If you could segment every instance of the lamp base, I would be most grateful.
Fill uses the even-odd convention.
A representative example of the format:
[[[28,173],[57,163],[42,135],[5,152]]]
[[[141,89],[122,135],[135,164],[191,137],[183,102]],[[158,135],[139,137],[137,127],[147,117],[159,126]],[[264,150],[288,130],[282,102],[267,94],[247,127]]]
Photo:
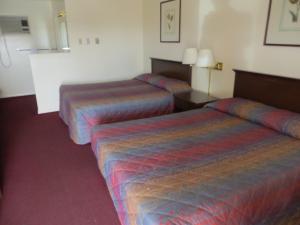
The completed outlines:
[[[210,94],[211,90],[211,77],[212,75],[211,74],[212,70],[213,69],[209,68],[209,74],[208,87],[208,96],[211,96],[211,92]]]

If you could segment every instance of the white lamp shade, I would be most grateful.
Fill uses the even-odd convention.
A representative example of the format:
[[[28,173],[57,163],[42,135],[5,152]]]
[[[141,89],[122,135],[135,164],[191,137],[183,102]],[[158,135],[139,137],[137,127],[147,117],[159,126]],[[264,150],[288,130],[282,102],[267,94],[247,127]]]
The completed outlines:
[[[213,53],[210,49],[202,49],[204,50],[200,50],[197,62],[197,67],[207,68],[211,68],[215,67],[216,63]]]
[[[189,48],[185,50],[183,58],[183,62],[182,63],[186,65],[192,65],[196,64],[198,56],[198,52],[196,48]]]

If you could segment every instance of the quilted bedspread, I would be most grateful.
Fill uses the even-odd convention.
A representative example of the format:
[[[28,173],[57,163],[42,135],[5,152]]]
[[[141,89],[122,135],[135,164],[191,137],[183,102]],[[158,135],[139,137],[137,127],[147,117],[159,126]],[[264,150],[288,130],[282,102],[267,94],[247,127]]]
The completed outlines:
[[[97,159],[100,170],[106,181],[122,225],[294,225],[299,224],[300,180],[300,140],[263,126],[211,108],[204,109],[141,120],[98,126],[93,129],[92,138],[92,146]]]
[[[169,113],[173,111],[174,106],[172,94],[162,89],[138,80],[134,79],[132,80],[104,83],[81,85],[63,85],[60,89],[60,116],[69,127],[70,136],[75,143],[80,144],[86,144],[90,142],[91,130],[95,124],[100,124],[133,119],[145,118]]]

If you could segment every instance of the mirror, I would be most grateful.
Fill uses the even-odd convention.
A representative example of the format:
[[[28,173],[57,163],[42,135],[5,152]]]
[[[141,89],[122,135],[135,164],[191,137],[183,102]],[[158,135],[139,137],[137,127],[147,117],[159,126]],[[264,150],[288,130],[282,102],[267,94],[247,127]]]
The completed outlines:
[[[54,29],[56,34],[56,38],[57,48],[60,50],[69,50],[68,32],[67,25],[67,17],[65,7],[65,2],[62,0],[54,0],[52,1],[52,5],[54,24]]]

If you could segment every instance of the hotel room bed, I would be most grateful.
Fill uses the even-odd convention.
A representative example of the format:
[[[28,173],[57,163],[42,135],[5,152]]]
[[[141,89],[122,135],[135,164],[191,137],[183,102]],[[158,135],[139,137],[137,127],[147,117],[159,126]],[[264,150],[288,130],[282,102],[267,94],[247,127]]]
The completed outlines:
[[[94,125],[151,117],[172,113],[174,109],[174,105],[173,94],[190,90],[190,82],[189,84],[190,75],[189,68],[185,65],[181,65],[177,62],[173,62],[162,60],[152,60],[154,74],[145,74],[131,80],[92,84],[70,85],[62,85],[60,89],[60,116],[69,127],[70,136],[73,141],[78,144],[86,144],[90,142],[91,129]],[[169,78],[180,78],[182,80]]]
[[[147,119],[97,126],[93,129],[92,138],[92,147],[97,159],[100,171],[105,179],[119,216],[122,225],[168,225],[172,224],[188,225],[297,225],[300,220],[300,120],[300,115],[240,98],[235,98],[220,101],[209,105],[203,109]],[[242,94],[236,86],[236,92]],[[295,89],[291,88],[289,93]]]

